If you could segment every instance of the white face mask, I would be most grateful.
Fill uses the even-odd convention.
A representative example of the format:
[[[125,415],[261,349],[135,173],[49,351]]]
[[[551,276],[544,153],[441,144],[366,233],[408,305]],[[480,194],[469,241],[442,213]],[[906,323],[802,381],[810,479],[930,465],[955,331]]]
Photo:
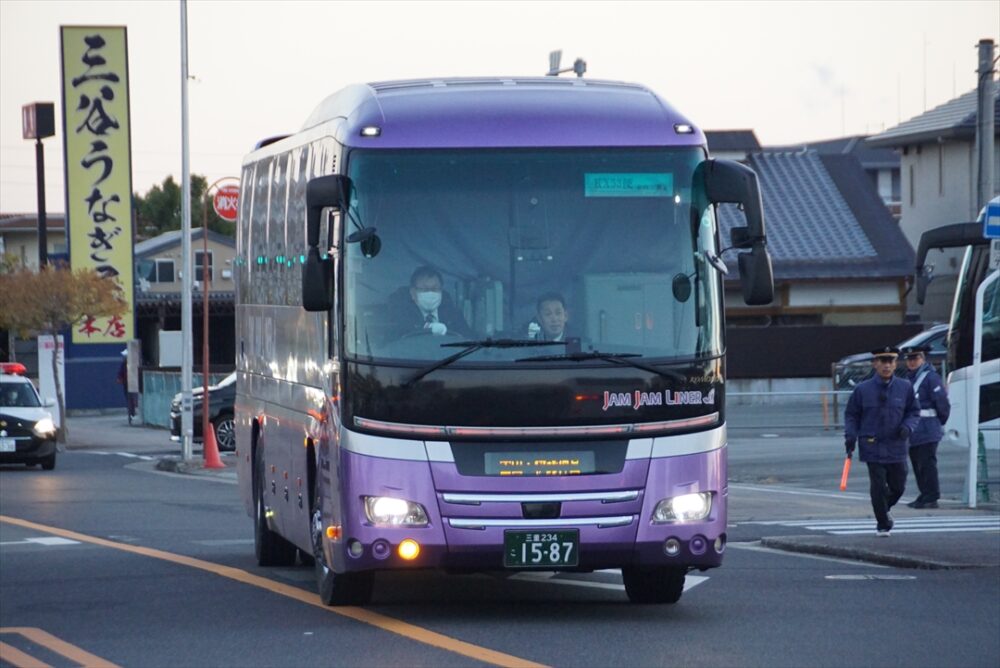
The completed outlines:
[[[438,308],[441,302],[442,296],[441,292],[433,291],[420,291],[416,293],[417,303],[420,309],[425,312],[431,312]]]

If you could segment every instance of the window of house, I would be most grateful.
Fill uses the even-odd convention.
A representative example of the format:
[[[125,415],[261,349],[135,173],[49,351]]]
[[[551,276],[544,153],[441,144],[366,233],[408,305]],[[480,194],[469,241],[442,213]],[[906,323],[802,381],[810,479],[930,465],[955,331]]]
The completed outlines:
[[[163,283],[173,283],[175,280],[175,267],[174,260],[170,259],[157,259],[155,262],[155,277],[150,282]]]
[[[175,279],[175,268],[173,259],[156,259],[154,260],[142,260],[137,263],[137,267],[141,278],[146,280],[151,283],[172,283]]]
[[[914,175],[914,168],[912,164],[908,168],[909,192],[909,204],[911,207],[914,206],[915,200]]]
[[[207,257],[208,280],[211,281],[214,279],[213,268],[213,255],[212,251],[205,252],[201,251],[196,251],[195,256],[195,269],[194,280],[199,281],[203,279],[203,263],[205,263]]]

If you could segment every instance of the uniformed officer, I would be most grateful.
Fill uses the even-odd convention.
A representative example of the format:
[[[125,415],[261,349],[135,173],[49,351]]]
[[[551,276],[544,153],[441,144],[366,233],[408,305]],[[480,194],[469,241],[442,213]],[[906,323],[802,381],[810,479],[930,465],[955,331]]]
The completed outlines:
[[[899,349],[893,346],[887,346],[872,351],[875,374],[856,386],[848,402],[845,413],[845,448],[848,458],[852,457],[856,444],[860,443],[859,459],[867,464],[870,482],[870,498],[877,524],[876,536],[889,536],[893,525],[890,510],[903,494],[907,475],[907,440],[919,423],[919,406],[910,381],[894,375]]]
[[[912,384],[920,406],[920,419],[916,428],[910,436],[909,456],[920,495],[907,505],[915,509],[937,508],[940,495],[938,477],[936,451],[944,432],[943,424],[947,422],[950,411],[950,404],[945,387],[940,376],[926,360],[926,354],[929,349],[925,346],[903,347],[901,352],[907,369],[907,377]]]

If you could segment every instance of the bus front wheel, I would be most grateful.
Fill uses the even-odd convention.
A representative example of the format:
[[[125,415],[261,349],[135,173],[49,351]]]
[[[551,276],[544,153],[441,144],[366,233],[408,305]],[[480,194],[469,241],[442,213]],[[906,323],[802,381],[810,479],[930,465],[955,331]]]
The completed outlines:
[[[641,568],[630,567],[621,569],[627,596],[632,603],[647,604],[677,603],[683,592],[686,570],[682,568]]]
[[[373,588],[373,572],[351,573],[337,573],[330,568],[327,562],[322,543],[323,535],[322,516],[319,499],[315,497],[311,517],[311,533],[313,548],[313,558],[318,591],[321,601],[327,606],[365,605],[370,602]]]

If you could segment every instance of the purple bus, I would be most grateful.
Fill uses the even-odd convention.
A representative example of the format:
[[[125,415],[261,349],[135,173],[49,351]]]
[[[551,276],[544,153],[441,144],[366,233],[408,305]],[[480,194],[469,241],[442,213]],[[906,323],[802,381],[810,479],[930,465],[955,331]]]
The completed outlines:
[[[772,301],[773,284],[757,176],[740,163],[709,159],[703,133],[649,89],[629,83],[550,78],[485,78],[400,81],[351,86],[322,101],[297,134],[262,141],[244,160],[237,239],[237,392],[235,416],[241,498],[254,521],[255,554],[261,566],[314,562],[320,598],[328,605],[365,605],[377,571],[435,568],[451,571],[586,571],[621,568],[628,598],[635,603],[672,603],[680,599],[687,571],[718,567],[726,545],[727,456],[722,251],[715,204],[736,202],[745,213],[746,226],[734,228],[728,250],[736,250],[744,301],[753,305]]]

